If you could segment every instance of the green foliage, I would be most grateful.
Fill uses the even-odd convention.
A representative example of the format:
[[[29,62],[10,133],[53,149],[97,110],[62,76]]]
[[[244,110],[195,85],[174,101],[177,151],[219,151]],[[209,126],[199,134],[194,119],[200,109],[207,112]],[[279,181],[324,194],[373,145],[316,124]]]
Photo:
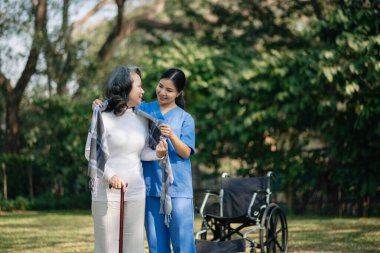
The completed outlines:
[[[57,198],[50,194],[45,194],[33,199],[29,199],[24,197],[19,196],[13,200],[8,200],[0,199],[0,211],[30,210],[67,210],[78,209],[86,210],[90,209],[91,205],[91,197],[89,192],[76,195],[67,195],[61,198]]]
[[[309,82],[299,82],[298,86],[300,90],[307,91],[302,94],[302,102],[306,100],[306,106],[295,114],[295,120],[308,128],[310,132],[315,133],[324,141],[325,160],[322,165],[329,169],[316,176],[334,179],[329,187],[337,189],[345,189],[343,194],[348,198],[361,198],[374,195],[379,181],[377,169],[380,165],[376,155],[380,149],[379,141],[380,137],[379,133],[369,129],[377,129],[379,125],[380,111],[378,94],[380,93],[379,74],[377,69],[378,59],[374,56],[380,54],[379,39],[379,23],[375,17],[380,13],[370,8],[364,8],[354,11],[349,9],[339,10],[337,14],[329,16],[326,20],[315,23],[310,32],[312,38],[320,40],[316,47],[296,53],[293,61],[286,58],[284,63],[291,69],[296,69],[297,73],[287,75],[284,79],[285,82],[292,79],[309,80]]]
[[[19,196],[14,200],[8,200],[0,199],[0,211],[5,211],[22,210],[30,210],[30,205],[31,207],[30,201],[26,198]]]
[[[49,98],[34,98],[30,107],[23,112],[23,115],[28,115],[23,123],[25,148],[21,152],[28,154],[29,160],[28,166],[32,166],[33,177],[35,184],[35,190],[37,195],[42,193],[49,192],[59,197],[65,194],[77,194],[87,189],[87,163],[84,157],[84,147],[91,116],[91,99],[73,100],[69,97],[63,96],[53,96]],[[95,97],[91,92],[88,96]]]
[[[37,198],[32,200],[30,206],[30,210],[66,210],[79,209],[86,210],[90,209],[91,205],[91,196],[90,192],[85,192],[87,193],[82,193],[78,195],[67,195],[61,198],[57,198],[51,195],[43,195]]]
[[[309,208],[316,208],[323,213],[343,213],[361,215],[375,202],[379,184],[380,116],[380,65],[379,8],[371,1],[323,1],[311,1],[320,5],[321,13],[318,20],[314,15],[318,8],[307,1],[291,1],[285,4],[267,4],[262,1],[168,1],[161,17],[165,31],[149,28],[148,23],[138,25],[138,29],[121,42],[113,54],[103,62],[98,61],[96,50],[106,36],[110,23],[103,22],[73,44],[76,68],[70,76],[80,87],[74,96],[51,96],[47,98],[39,94],[23,100],[22,117],[23,148],[17,155],[2,154],[0,160],[7,162],[10,198],[30,196],[31,177],[35,196],[44,195],[37,206],[49,209],[67,205],[56,203],[55,199],[62,199],[87,192],[87,166],[83,153],[91,113],[90,102],[101,94],[100,88],[113,68],[119,64],[142,66],[145,100],[155,100],[155,87],[162,71],[173,66],[184,70],[188,78],[188,86],[185,91],[187,110],[195,117],[197,153],[192,160],[194,166],[204,166],[213,169],[212,176],[218,176],[219,170],[227,168],[223,162],[228,159],[238,163],[232,168],[241,176],[261,175],[270,170],[276,173],[275,190],[286,193],[289,207],[297,211],[305,211]],[[0,104],[0,116],[4,109]],[[58,39],[54,45],[61,45]],[[0,129],[1,140],[4,134]],[[57,72],[58,79],[63,77]]]
[[[376,169],[380,166],[378,158],[380,118],[379,85],[379,31],[378,10],[363,5],[359,8],[344,8],[328,14],[326,18],[312,22],[310,28],[299,34],[302,45],[297,48],[290,47],[286,50],[270,50],[262,53],[245,45],[246,41],[226,41],[223,48],[203,45],[198,39],[175,40],[163,47],[158,48],[152,53],[147,53],[147,65],[157,66],[160,70],[174,65],[185,70],[189,80],[189,85],[185,93],[189,110],[196,119],[198,156],[194,159],[196,163],[219,167],[222,158],[238,159],[242,161],[242,167],[237,171],[243,175],[259,175],[269,170],[273,170],[280,174],[282,190],[287,191],[290,184],[294,193],[300,195],[303,203],[314,194],[319,192],[325,202],[356,202],[375,195],[380,179]],[[327,204],[322,212],[331,212],[331,204]],[[156,80],[158,75],[151,74]]]

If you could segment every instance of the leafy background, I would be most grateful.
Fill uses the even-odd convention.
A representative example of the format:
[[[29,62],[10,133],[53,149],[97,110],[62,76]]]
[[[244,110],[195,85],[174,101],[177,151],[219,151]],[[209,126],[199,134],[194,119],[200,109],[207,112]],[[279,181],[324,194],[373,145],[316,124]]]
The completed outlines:
[[[380,68],[379,1],[279,1],[237,0],[177,1],[171,0],[141,1],[92,1],[93,5],[83,6],[82,1],[66,0],[60,2],[40,0],[37,5],[25,2],[15,4],[2,0],[0,45],[1,53],[0,92],[0,160],[2,168],[0,206],[3,210],[28,209],[88,208],[89,198],[86,163],[83,152],[91,111],[91,100],[102,97],[102,87],[113,68],[119,64],[140,66],[143,71],[143,80],[147,102],[154,99],[154,88],[162,72],[173,65],[184,70],[189,80],[185,95],[188,110],[196,120],[196,142],[197,154],[192,158],[193,182],[197,202],[198,190],[217,186],[220,174],[225,171],[238,176],[259,176],[274,170],[274,199],[290,212],[299,213],[311,212],[336,215],[367,216],[379,214],[380,166]],[[46,18],[38,29],[38,7],[46,5]],[[27,68],[26,61],[35,56],[35,68]],[[13,41],[24,41],[22,47],[14,49]],[[77,12],[85,7],[89,12]]]

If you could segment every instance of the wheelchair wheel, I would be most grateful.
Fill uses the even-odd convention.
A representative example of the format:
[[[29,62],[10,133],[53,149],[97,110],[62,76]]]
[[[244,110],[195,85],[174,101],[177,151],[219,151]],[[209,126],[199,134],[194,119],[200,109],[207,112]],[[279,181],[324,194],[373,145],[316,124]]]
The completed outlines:
[[[202,220],[201,230],[205,230],[208,232],[200,234],[200,239],[205,240],[220,241],[225,232],[223,224],[220,223],[220,222],[213,218],[206,218]]]
[[[271,203],[266,209],[262,217],[261,224],[260,235],[260,241],[261,253],[287,253],[287,246],[288,234],[287,223],[285,215],[281,208],[277,204]]]

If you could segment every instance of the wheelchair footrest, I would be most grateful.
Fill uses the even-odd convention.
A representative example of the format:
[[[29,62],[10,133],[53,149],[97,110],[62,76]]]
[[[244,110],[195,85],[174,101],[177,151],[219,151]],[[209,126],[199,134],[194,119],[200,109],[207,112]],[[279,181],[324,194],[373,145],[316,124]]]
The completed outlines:
[[[196,245],[197,253],[220,253],[245,252],[246,248],[246,243],[245,239],[241,238],[243,239],[238,239],[226,241],[217,241],[219,242],[212,241],[200,240],[196,240]]]

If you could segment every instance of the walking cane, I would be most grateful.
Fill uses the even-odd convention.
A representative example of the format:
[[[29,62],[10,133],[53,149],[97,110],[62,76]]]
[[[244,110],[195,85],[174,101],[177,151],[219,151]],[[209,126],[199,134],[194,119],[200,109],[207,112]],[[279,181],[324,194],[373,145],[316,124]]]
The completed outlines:
[[[119,235],[119,253],[123,253],[123,232],[124,214],[124,192],[122,187],[120,190],[121,194],[120,195],[120,218]],[[127,188],[128,184],[128,183],[125,183]]]

